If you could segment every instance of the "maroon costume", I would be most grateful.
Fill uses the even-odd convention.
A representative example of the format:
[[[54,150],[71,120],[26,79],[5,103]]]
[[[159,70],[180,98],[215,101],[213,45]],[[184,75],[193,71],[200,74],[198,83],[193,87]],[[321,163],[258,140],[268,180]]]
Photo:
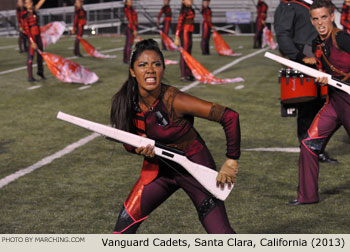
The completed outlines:
[[[299,163],[299,177],[298,202],[307,203],[319,202],[318,189],[318,178],[319,170],[318,155],[324,148],[329,139],[342,124],[350,137],[350,95],[338,89],[329,86],[329,96],[324,106],[316,116],[308,131],[308,137],[302,141]],[[334,28],[330,37],[323,41],[316,39],[313,44],[313,48],[318,62],[317,66],[334,77],[341,79],[349,83],[350,63],[350,36],[344,32]]]
[[[32,42],[36,42],[38,49],[43,50],[42,42],[40,34],[40,29],[38,17],[35,11],[31,12],[27,11],[24,11],[22,16],[24,29],[25,33],[27,36],[29,40],[29,46],[27,62],[28,79],[33,79],[32,68],[32,64],[34,56],[35,51],[32,46]],[[38,75],[43,76],[43,66],[42,57],[38,52],[37,54],[37,58],[38,72],[37,70]]]
[[[129,60],[130,60],[132,46],[134,42],[134,35],[133,33],[135,30],[136,32],[138,19],[136,11],[130,6],[125,5],[124,10],[125,15],[128,20],[128,25],[126,29],[126,39],[124,48],[123,61],[124,63],[129,64]]]
[[[350,34],[350,6],[349,6],[344,3],[342,8],[341,17],[341,25],[343,26],[343,30],[349,34]]]
[[[264,2],[259,0],[258,4],[257,5],[257,11],[256,26],[256,30],[254,38],[254,48],[261,48],[262,44],[262,36],[264,25],[264,23],[263,23],[266,19],[267,15],[268,5]]]
[[[145,158],[141,172],[141,175],[124,204],[115,227],[114,233],[135,233],[142,221],[147,218],[151,212],[181,187],[191,199],[197,210],[201,222],[208,233],[235,233],[229,223],[223,201],[216,199],[181,166],[171,161],[165,161],[160,158],[156,157],[154,158]],[[212,169],[216,169],[214,160],[204,142],[193,126],[194,116],[177,117],[173,107],[173,103],[175,96],[182,92],[175,88],[162,84],[160,95],[148,112],[140,112],[135,115],[134,121],[138,134],[145,134],[150,138],[164,145],[175,148],[184,152],[187,158],[194,162],[208,167]],[[226,135],[227,143],[227,157],[234,159],[238,159],[240,155],[240,131],[238,113],[228,108],[213,103],[210,115],[207,119],[219,122],[223,127]],[[133,152],[134,148],[130,146],[125,146],[127,150]]]
[[[201,12],[203,17],[202,28],[202,35],[201,46],[202,54],[204,55],[208,55],[209,53],[209,44],[211,32],[212,23],[211,22],[212,12],[210,8],[211,7],[205,7],[207,8],[202,7],[202,12]]]
[[[18,28],[19,28],[19,36],[18,41],[19,49],[20,53],[25,52],[29,51],[28,50],[27,42],[27,38],[25,34],[24,35],[24,30],[23,21],[22,17],[25,11],[23,8],[17,7],[16,12]]]
[[[180,37],[181,41],[181,45],[185,51],[186,50],[189,54],[191,54],[192,46],[192,34],[194,30],[194,22],[195,12],[193,8],[191,7],[187,7],[183,5],[181,10],[180,13],[178,21],[175,35]],[[185,62],[182,56],[181,57],[180,61],[181,73],[181,77],[184,78],[193,78],[192,72]]]
[[[164,14],[163,24],[162,31],[164,34],[168,35],[170,26],[171,24],[172,17],[172,13],[171,10],[170,5],[164,5],[160,11],[158,15],[157,21],[158,25],[163,14]],[[162,41],[162,49],[165,50],[166,50],[166,47],[163,40]]]
[[[86,11],[85,11],[82,6],[81,8],[75,8],[74,23],[73,25],[75,29],[76,37],[74,48],[74,54],[75,56],[79,56],[80,55],[80,51],[79,47],[80,41],[77,36],[81,37],[83,36],[84,26],[86,23]]]

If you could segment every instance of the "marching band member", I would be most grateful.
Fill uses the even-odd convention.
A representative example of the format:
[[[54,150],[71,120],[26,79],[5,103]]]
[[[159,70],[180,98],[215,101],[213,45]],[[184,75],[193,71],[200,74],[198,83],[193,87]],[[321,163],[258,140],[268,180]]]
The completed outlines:
[[[311,126],[308,130],[308,135],[302,142],[299,163],[299,179],[298,196],[297,200],[290,202],[290,205],[297,205],[315,203],[319,202],[318,189],[318,182],[319,168],[318,155],[321,153],[329,139],[342,124],[350,137],[350,95],[338,89],[328,86],[329,90],[329,94],[326,103],[314,119]],[[315,0],[311,6],[310,11],[311,21],[318,33],[318,37],[313,42],[313,50],[316,56],[305,59],[306,63],[315,64],[319,70],[322,70],[336,78],[348,83],[350,83],[350,35],[343,31],[334,27],[334,15],[332,6],[329,0]],[[316,78],[316,81],[327,85],[327,76],[320,78]]]
[[[312,0],[298,0],[290,1],[282,0],[275,12],[274,23],[276,34],[276,36],[281,54],[294,61],[305,64],[304,59],[314,56],[312,52],[312,40],[317,37],[317,32],[316,30],[310,21],[309,10]],[[316,100],[295,104],[298,110],[297,119],[297,133],[299,141],[300,142],[306,137],[308,128],[309,128],[315,116],[322,107],[325,102],[321,99],[314,99]],[[337,160],[330,158],[327,153],[324,151],[319,154],[319,158],[321,162],[332,163],[337,163]]]
[[[209,49],[209,44],[211,32],[212,22],[211,23],[212,13],[210,6],[209,8],[210,0],[203,0],[202,3],[202,8],[201,12],[203,17],[202,28],[202,35],[201,46],[202,54],[204,55],[208,55],[210,54]]]
[[[262,37],[263,29],[265,25],[265,21],[267,17],[267,14],[268,6],[265,2],[264,0],[259,0],[257,6],[256,28],[256,30],[254,38],[254,48],[261,48],[262,44]]]
[[[238,159],[240,155],[240,130],[238,113],[226,107],[197,98],[182,92],[176,88],[162,83],[165,67],[163,54],[154,40],[148,39],[137,43],[131,58],[128,79],[117,93],[113,97],[111,112],[111,124],[116,128],[148,137],[168,146],[184,152],[187,158],[196,163],[215,169],[215,163],[205,143],[193,126],[195,116],[218,122],[222,125],[225,132],[227,143],[227,158],[220,170],[217,177],[218,186],[230,185],[235,182],[238,169]],[[200,222],[208,233],[235,233],[230,226],[223,201],[216,199],[181,166],[171,161],[166,161],[155,156],[154,147],[149,145],[137,148],[124,145],[128,151],[146,156],[145,157],[140,177],[124,203],[115,227],[114,233],[135,233],[140,224],[147,218],[149,214],[181,187],[191,199],[197,210]]]
[[[36,11],[44,4],[45,0],[40,0],[34,7],[33,0],[24,0],[24,7],[27,9],[23,13],[22,17],[24,29],[29,41],[29,46],[27,62],[28,80],[30,82],[37,81],[33,78],[32,69],[32,64],[34,56],[36,49],[43,50],[42,42],[40,34],[40,29],[39,20]],[[37,73],[42,79],[46,79],[44,75],[43,64],[42,56],[37,52],[37,61],[38,69]]]
[[[343,4],[341,15],[341,25],[343,26],[343,30],[350,34],[350,0],[345,0]]]
[[[164,0],[164,4],[158,15],[157,22],[158,27],[160,24],[160,20],[163,14],[164,14],[163,22],[161,23],[163,24],[162,31],[164,34],[168,35],[170,26],[171,25],[172,15],[171,8],[169,4],[170,2],[170,0]],[[163,40],[162,41],[162,49],[166,51],[166,47]]]
[[[134,10],[132,6],[133,2],[132,0],[126,0],[125,3],[124,9],[125,17],[126,17],[128,21],[128,25],[125,32],[126,32],[126,39],[124,49],[123,57],[123,61],[124,63],[129,64],[130,56],[135,37],[137,36],[137,31],[138,19],[136,11]]]
[[[24,10],[23,0],[17,0],[17,4],[16,11],[17,21],[19,33],[18,42],[19,48],[19,52],[21,53],[26,52],[28,51],[27,44],[27,38],[25,34],[24,35],[24,30],[22,17]]]
[[[86,23],[86,12],[83,8],[83,0],[76,0],[75,3],[75,9],[74,22],[73,27],[72,34],[76,34],[76,38],[74,46],[74,55],[77,56],[82,57],[82,55],[80,53],[79,44],[80,46],[80,41],[77,36],[81,37],[83,36],[84,26]]]
[[[176,30],[174,43],[178,46],[180,46],[180,38],[181,40],[181,45],[190,55],[192,48],[192,34],[194,30],[194,22],[195,12],[193,8],[192,9],[193,0],[182,0],[182,5],[178,21]],[[183,81],[191,81],[195,80],[190,69],[185,62],[182,55],[180,59],[181,79]]]

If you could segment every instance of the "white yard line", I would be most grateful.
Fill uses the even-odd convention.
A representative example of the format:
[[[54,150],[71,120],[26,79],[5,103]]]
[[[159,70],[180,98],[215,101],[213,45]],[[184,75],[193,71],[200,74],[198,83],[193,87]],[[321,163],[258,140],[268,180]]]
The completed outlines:
[[[264,152],[281,152],[294,153],[298,153],[300,152],[300,148],[294,147],[271,147],[269,148],[256,148],[246,149],[242,149],[242,151],[247,151]]]
[[[77,89],[79,90],[83,90],[87,89],[91,87],[91,85],[87,85],[83,86]]]
[[[41,167],[50,163],[54,160],[59,158],[75,150],[75,149],[84,145],[96,138],[100,134],[94,133],[86,137],[81,139],[78,141],[70,145],[50,156],[44,158],[38,162],[26,168],[20,170],[0,180],[0,188],[1,188],[23,176],[34,171],[35,170],[41,168]],[[215,71],[213,73],[217,74],[227,69],[227,66],[232,66],[240,62],[245,59],[252,57],[268,49],[262,49],[255,52],[242,57],[243,59],[239,58]],[[181,91],[185,91],[200,84],[202,82],[196,81],[180,89]]]
[[[11,45],[7,46],[4,46],[0,47],[0,49],[5,49],[14,48],[18,46],[16,45]]]
[[[84,138],[83,138],[76,142],[67,146],[63,149],[50,156],[46,157],[38,162],[24,169],[22,169],[0,180],[0,188],[1,188],[12,182],[25,175],[30,173],[39,168],[45,165],[49,164],[56,159],[61,157],[73,151],[77,148],[84,145],[89,142],[96,138],[100,134],[94,133]]]
[[[36,86],[32,86],[26,89],[31,90],[36,89],[41,87],[41,85],[34,85]]]

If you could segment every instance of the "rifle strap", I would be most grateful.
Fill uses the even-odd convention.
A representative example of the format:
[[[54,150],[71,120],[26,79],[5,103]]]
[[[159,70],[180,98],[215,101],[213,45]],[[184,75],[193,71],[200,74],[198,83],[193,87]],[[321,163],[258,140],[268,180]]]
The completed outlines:
[[[349,79],[350,77],[350,73],[346,73],[338,69],[332,64],[329,61],[323,51],[324,50],[321,50],[322,54],[322,56],[325,61],[332,71],[337,73],[345,77],[341,80],[344,81],[345,81]],[[334,28],[331,35],[332,37],[332,42],[335,47],[339,50],[341,50],[338,45],[335,38],[336,34],[341,30],[337,28]]]

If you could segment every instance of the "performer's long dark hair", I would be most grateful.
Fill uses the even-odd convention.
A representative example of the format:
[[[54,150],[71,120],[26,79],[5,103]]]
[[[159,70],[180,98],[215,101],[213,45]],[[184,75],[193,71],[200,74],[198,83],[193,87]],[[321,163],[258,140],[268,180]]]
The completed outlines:
[[[113,96],[111,108],[110,119],[112,126],[119,129],[134,133],[136,132],[135,126],[132,119],[135,117],[136,112],[140,112],[138,101],[138,84],[135,77],[132,77],[129,70],[129,74],[128,78],[117,93]],[[157,42],[152,39],[147,39],[139,42],[135,45],[135,49],[132,54],[129,67],[134,70],[134,63],[145,50],[155,51],[160,57],[163,65],[163,69],[165,69],[164,57],[159,47]]]

